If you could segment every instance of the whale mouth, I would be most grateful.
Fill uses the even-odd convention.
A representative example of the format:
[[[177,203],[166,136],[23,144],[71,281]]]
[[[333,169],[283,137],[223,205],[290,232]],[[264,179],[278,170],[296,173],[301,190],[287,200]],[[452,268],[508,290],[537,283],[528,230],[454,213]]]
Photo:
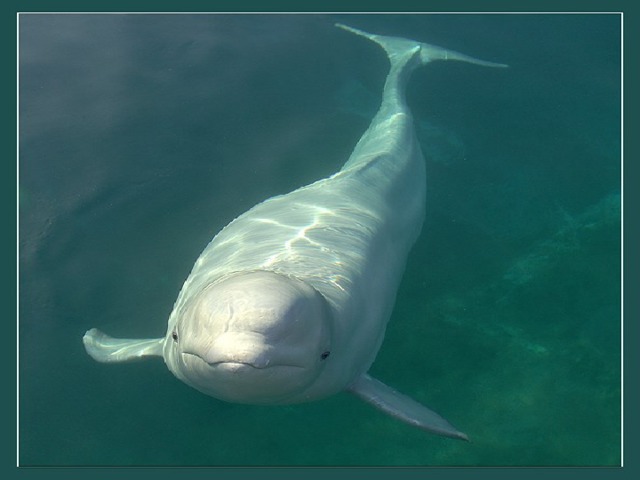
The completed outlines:
[[[275,364],[268,361],[260,362],[256,362],[236,360],[227,360],[223,359],[214,361],[207,361],[206,359],[195,353],[183,352],[185,356],[195,357],[207,365],[221,370],[236,371],[248,368],[256,370],[262,370],[280,368],[303,369],[305,368],[303,366],[290,364]]]
[[[268,370],[279,371],[297,371],[302,370],[305,368],[294,365],[289,365],[277,364],[265,366],[256,365],[249,363],[230,361],[223,362],[219,362],[209,365],[218,371],[232,373],[238,373],[244,371],[264,371]]]
[[[234,361],[220,361],[212,363],[208,363],[210,366],[227,368],[248,367],[258,370],[263,370],[271,368],[290,368],[301,369],[305,367],[295,365],[280,364],[262,365],[256,364],[248,362]]]

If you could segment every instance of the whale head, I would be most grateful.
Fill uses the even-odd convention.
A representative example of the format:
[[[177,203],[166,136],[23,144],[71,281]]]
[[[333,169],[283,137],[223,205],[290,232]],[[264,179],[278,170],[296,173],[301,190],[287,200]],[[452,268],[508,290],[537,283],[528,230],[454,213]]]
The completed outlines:
[[[165,339],[164,356],[169,369],[181,380],[208,395],[231,402],[259,404],[286,403],[303,400],[299,397],[318,377],[326,364],[330,353],[330,310],[325,298],[309,285],[299,280],[271,272],[256,271],[236,274],[207,286],[189,302],[174,324],[170,326]]]

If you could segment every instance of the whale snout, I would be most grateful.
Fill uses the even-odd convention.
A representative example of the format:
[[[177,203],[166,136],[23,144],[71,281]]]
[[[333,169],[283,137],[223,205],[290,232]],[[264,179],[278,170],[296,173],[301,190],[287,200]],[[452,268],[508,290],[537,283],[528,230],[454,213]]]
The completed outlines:
[[[183,353],[187,355],[195,355],[211,366],[220,366],[226,364],[233,364],[244,365],[259,369],[281,366],[304,368],[304,363],[295,348],[284,345],[280,347],[276,344],[271,344],[269,338],[262,334],[254,332],[225,332],[214,339],[213,343],[203,349],[198,349],[196,344],[193,348],[185,347]]]
[[[212,344],[200,348],[196,345],[191,346],[185,345],[183,353],[189,355],[194,355],[200,358],[209,365],[214,365],[224,363],[234,363],[250,365],[256,368],[265,368],[271,363],[269,353],[273,351],[273,348],[266,344],[264,336],[251,332],[226,332],[215,338]]]

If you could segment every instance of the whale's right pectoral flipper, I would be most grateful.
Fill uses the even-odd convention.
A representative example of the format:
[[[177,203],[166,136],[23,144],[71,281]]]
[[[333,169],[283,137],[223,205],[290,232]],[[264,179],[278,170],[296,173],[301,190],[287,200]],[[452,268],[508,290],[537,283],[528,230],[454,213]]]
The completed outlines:
[[[459,439],[468,440],[467,435],[459,431],[438,414],[407,396],[400,393],[365,373],[351,385],[348,390],[377,408],[394,417],[414,426],[433,433]]]
[[[149,356],[162,356],[164,338],[150,339],[118,339],[109,336],[97,329],[93,328],[86,332],[83,338],[83,343],[88,354],[97,361],[106,363],[117,362],[124,362],[138,359]]]

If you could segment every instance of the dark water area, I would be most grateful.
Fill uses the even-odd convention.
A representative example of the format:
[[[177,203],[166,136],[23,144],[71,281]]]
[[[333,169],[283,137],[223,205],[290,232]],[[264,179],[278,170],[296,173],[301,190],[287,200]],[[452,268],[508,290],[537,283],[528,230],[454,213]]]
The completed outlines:
[[[20,15],[19,154],[19,456],[21,465],[614,465],[621,463],[620,360],[620,23],[617,15]],[[336,20],[372,32],[425,41],[483,59],[510,64],[510,69],[491,69],[452,62],[438,62],[414,72],[407,94],[427,163],[427,215],[423,231],[410,256],[384,342],[371,374],[437,411],[470,436],[470,443],[434,436],[394,420],[345,392],[315,403],[273,407],[230,404],[206,396],[176,380],[160,359],[113,365],[95,363],[83,350],[82,335],[93,326],[117,337],[161,337],[178,292],[201,251],[222,227],[255,204],[335,173],[345,161],[377,108],[388,64],[383,51],[372,43],[333,27]]]

